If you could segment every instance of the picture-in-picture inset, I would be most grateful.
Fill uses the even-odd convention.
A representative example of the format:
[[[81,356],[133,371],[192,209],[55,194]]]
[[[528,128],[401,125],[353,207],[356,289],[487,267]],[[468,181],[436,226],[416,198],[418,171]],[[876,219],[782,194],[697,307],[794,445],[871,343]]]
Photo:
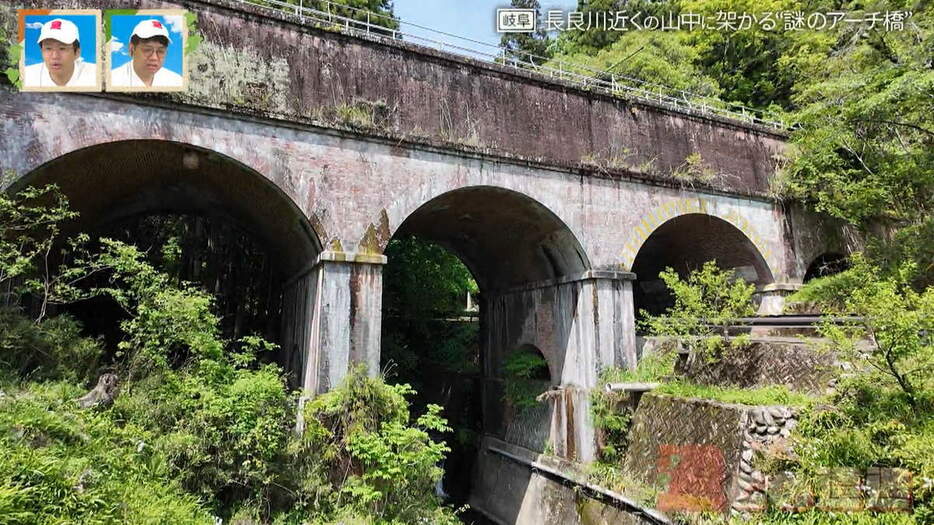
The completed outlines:
[[[107,46],[108,60],[107,91],[182,91],[187,85],[187,62],[184,52],[188,32],[185,19],[185,12],[178,10],[149,10],[129,14],[105,13],[110,35]]]
[[[23,51],[20,62],[20,75],[23,91],[100,91],[101,87],[100,10],[66,10],[36,11],[23,10],[19,12],[19,28]]]

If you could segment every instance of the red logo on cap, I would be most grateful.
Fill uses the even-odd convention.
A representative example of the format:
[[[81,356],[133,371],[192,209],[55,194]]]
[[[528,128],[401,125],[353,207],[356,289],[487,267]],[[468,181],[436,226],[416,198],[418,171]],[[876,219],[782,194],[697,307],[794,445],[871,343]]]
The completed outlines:
[[[56,30],[61,30],[61,21],[56,20],[51,23],[51,29]]]
[[[152,21],[152,23],[153,27],[158,28],[162,28],[162,26],[160,22],[156,21]]]

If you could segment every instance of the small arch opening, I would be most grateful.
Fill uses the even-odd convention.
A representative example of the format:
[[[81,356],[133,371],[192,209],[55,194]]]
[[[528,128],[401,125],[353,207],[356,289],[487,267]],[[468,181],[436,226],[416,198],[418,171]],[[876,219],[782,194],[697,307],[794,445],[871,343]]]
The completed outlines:
[[[845,255],[837,253],[827,253],[819,256],[809,265],[802,281],[806,283],[816,278],[830,276],[841,272],[849,268],[849,263]]]

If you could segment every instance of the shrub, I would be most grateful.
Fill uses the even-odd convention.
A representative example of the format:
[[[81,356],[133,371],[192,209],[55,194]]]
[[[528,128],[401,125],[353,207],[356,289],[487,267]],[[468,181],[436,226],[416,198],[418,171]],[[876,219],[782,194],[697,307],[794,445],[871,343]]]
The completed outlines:
[[[64,315],[38,322],[25,317],[20,310],[8,307],[0,309],[0,366],[20,377],[28,377],[34,380],[66,380],[81,383],[92,380],[103,352],[101,341],[82,336],[80,324],[71,317]]]
[[[723,348],[728,327],[734,319],[751,315],[755,312],[751,299],[756,287],[738,278],[733,271],[720,269],[714,261],[707,261],[701,268],[690,273],[687,278],[683,278],[670,267],[658,274],[674,296],[674,305],[666,311],[664,315],[654,316],[644,311],[640,314],[644,317],[643,325],[651,335],[661,336],[692,337],[701,354],[708,357]],[[733,346],[745,345],[746,339],[742,337],[730,339]]]

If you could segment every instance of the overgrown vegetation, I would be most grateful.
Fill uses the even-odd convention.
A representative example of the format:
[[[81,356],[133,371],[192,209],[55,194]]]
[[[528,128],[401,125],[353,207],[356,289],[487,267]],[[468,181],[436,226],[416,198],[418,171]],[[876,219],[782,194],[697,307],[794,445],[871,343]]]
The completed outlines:
[[[437,244],[414,236],[402,236],[391,239],[385,251],[389,261],[383,271],[382,361],[388,381],[411,384],[418,392],[412,399],[412,406],[420,409],[432,403],[445,406],[444,415],[453,429],[446,442],[451,449],[444,462],[445,473],[442,488],[454,505],[465,502],[469,495],[477,443],[481,428],[480,401],[479,323],[476,308],[467,309],[468,296],[476,298],[478,287],[467,267],[453,254]]]
[[[798,430],[792,455],[768,458],[773,469],[792,470],[796,475],[795,490],[821,496],[821,478],[834,468],[864,469],[873,466],[888,466],[908,469],[913,475],[911,484],[916,500],[914,516],[919,523],[928,523],[934,518],[934,413],[934,288],[915,289],[916,262],[909,261],[898,271],[886,272],[861,256],[853,256],[851,268],[839,274],[816,280],[791,298],[817,303],[829,314],[853,314],[859,319],[844,324],[824,323],[819,330],[852,366],[853,370],[838,380],[835,392],[827,401],[806,413]]]
[[[504,360],[503,365],[504,401],[508,402],[512,407],[521,412],[538,407],[541,403],[537,398],[549,387],[550,377],[547,361],[536,349],[528,347],[524,347],[516,350],[508,355]]]
[[[707,261],[701,268],[692,272],[684,278],[671,268],[667,268],[659,274],[659,278],[664,282],[674,299],[674,304],[663,315],[653,316],[645,311],[640,312],[644,329],[649,335],[689,338],[690,358],[710,359],[727,346],[740,347],[748,343],[748,337],[727,337],[729,327],[733,320],[752,315],[755,310],[751,300],[756,287],[742,280],[734,272],[721,270],[714,261]]]
[[[9,307],[0,311],[0,439],[6,452],[0,463],[0,515],[3,523],[212,523],[215,516],[252,520],[259,523],[320,523],[347,522],[399,524],[417,522],[454,523],[457,517],[436,500],[430,487],[441,477],[437,463],[448,449],[431,438],[449,430],[434,406],[412,422],[405,397],[413,392],[406,386],[389,386],[356,370],[342,387],[307,404],[304,415],[307,432],[295,434],[298,394],[288,390],[281,368],[256,359],[276,346],[255,335],[224,340],[212,298],[192,284],[180,282],[153,266],[139,249],[119,241],[101,239],[94,247],[85,236],[74,243],[61,268],[46,267],[49,237],[58,233],[57,222],[69,216],[66,202],[52,187],[0,198],[3,237],[5,241],[0,274],[12,298],[45,292],[60,298],[104,296],[116,302],[128,315],[120,324],[122,337],[116,349],[82,335],[77,321],[43,309],[40,320],[28,318],[25,311]],[[103,390],[93,408],[81,409],[75,400],[104,370],[119,377],[116,387]],[[34,213],[45,202],[46,212]]]
[[[744,283],[731,282],[730,274],[710,263],[684,279],[669,271],[662,274],[676,301],[664,316],[648,316],[645,322],[651,335],[674,337],[643,358],[635,370],[604,370],[600,383],[631,382],[660,382],[657,393],[754,405],[788,405],[798,407],[799,421],[788,447],[776,447],[763,451],[758,464],[769,473],[792,472],[791,481],[783,488],[784,497],[803,497],[818,504],[838,490],[828,481],[840,468],[861,471],[871,467],[899,467],[912,473],[909,485],[915,496],[913,514],[882,515],[869,513],[836,514],[824,512],[789,513],[774,509],[754,519],[761,523],[928,523],[932,518],[932,494],[934,439],[934,384],[934,343],[934,289],[915,290],[915,262],[907,262],[899,272],[885,272],[860,255],[852,257],[850,268],[836,275],[816,279],[790,299],[819,305],[827,314],[849,314],[850,322],[826,321],[820,325],[820,331],[834,351],[849,365],[849,371],[836,381],[834,393],[819,399],[776,386],[748,389],[696,385],[676,375],[674,365],[680,345],[711,360],[726,348],[723,333],[717,327],[725,326],[731,316],[747,315],[752,292]],[[621,395],[598,390],[592,395],[594,421],[604,435],[602,477],[611,479],[626,444],[629,410]],[[721,523],[722,517],[684,517],[686,523]]]

